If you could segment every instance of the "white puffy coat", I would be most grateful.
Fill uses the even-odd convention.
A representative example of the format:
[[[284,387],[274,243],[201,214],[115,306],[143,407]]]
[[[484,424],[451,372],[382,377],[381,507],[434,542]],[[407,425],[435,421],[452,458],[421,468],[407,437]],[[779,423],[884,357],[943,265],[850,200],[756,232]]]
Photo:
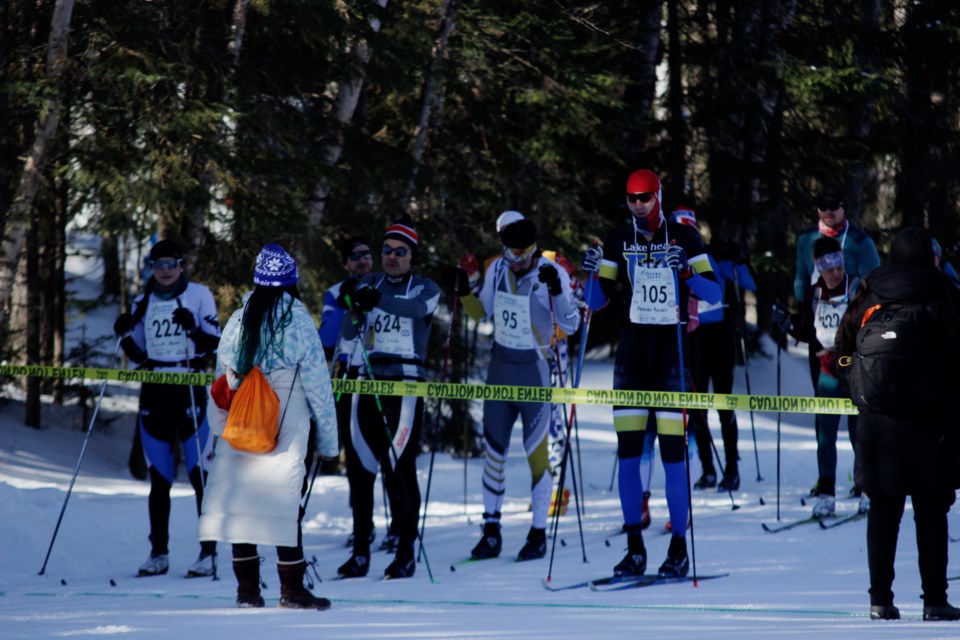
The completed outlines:
[[[277,446],[271,453],[257,454],[235,450],[224,439],[218,441],[204,496],[199,527],[199,539],[293,547],[298,545],[298,526],[301,492],[307,470],[305,462],[311,415],[317,426],[317,449],[319,454],[330,457],[338,454],[336,418],[330,382],[321,344],[312,318],[304,306],[294,299],[292,323],[286,327],[279,349],[271,349],[258,364],[279,397],[282,420]],[[224,329],[218,352],[217,374],[235,369],[243,308],[234,313]],[[208,419],[213,433],[222,434],[228,415],[211,400],[208,404]],[[293,298],[284,295],[283,305]]]

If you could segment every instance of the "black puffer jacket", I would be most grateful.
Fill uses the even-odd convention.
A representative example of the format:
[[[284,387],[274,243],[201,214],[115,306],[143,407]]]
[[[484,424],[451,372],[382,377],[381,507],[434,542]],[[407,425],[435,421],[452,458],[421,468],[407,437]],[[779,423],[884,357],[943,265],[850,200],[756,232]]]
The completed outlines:
[[[857,431],[855,454],[855,481],[869,494],[873,492],[896,495],[930,494],[960,487],[960,422],[949,398],[927,414],[935,417],[918,418],[913,421],[903,421],[862,409]],[[923,303],[942,329],[940,337],[942,348],[928,355],[931,375],[949,375],[947,389],[960,389],[960,291],[934,268],[905,264],[889,264],[879,268],[866,277],[842,321],[838,345],[838,355],[851,355],[855,348],[856,332],[867,309],[874,305],[895,300],[913,303]]]

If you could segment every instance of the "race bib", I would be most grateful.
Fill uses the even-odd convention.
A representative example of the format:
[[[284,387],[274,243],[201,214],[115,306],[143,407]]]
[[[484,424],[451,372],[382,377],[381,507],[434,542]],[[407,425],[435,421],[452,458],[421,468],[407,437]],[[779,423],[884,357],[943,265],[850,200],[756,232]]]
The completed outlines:
[[[839,329],[840,321],[848,306],[848,297],[844,296],[832,301],[817,301],[814,317],[814,325],[817,339],[825,349],[834,349],[836,342],[836,335]]]
[[[189,340],[179,325],[173,322],[172,317],[173,313],[178,307],[177,300],[158,300],[154,298],[149,301],[147,313],[144,323],[145,340],[147,354],[150,359],[168,362],[190,359],[194,356],[193,341]]]
[[[672,269],[665,267],[642,267],[638,265],[633,270],[633,294],[631,300],[629,317],[632,323],[648,325],[669,325],[678,323],[678,309]]]
[[[386,353],[405,358],[416,358],[414,340],[413,319],[386,312],[376,307],[368,316],[367,325],[371,332],[371,350],[375,352]]]
[[[496,291],[494,303],[495,341],[505,347],[517,350],[527,350],[536,348],[536,344],[531,327],[530,301],[528,296],[512,294],[505,291]]]

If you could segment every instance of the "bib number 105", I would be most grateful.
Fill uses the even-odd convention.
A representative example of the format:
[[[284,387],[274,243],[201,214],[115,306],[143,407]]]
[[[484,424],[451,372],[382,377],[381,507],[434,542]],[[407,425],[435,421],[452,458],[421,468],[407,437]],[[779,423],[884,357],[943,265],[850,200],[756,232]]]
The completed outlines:
[[[667,284],[646,284],[639,287],[635,294],[639,296],[641,302],[656,304],[663,304],[669,301]]]

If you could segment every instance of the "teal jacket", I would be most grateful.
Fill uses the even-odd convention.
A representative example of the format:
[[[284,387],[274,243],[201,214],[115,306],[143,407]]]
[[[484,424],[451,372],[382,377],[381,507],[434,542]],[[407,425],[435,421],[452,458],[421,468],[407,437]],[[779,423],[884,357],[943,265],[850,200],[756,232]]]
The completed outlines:
[[[846,233],[837,237],[837,241],[842,241],[845,271],[849,276],[861,279],[871,271],[880,266],[880,259],[874,242],[864,231],[848,222]],[[797,238],[797,257],[796,272],[794,284],[796,300],[802,302],[807,291],[812,286],[814,269],[813,244],[821,235],[818,227],[804,232]]]

